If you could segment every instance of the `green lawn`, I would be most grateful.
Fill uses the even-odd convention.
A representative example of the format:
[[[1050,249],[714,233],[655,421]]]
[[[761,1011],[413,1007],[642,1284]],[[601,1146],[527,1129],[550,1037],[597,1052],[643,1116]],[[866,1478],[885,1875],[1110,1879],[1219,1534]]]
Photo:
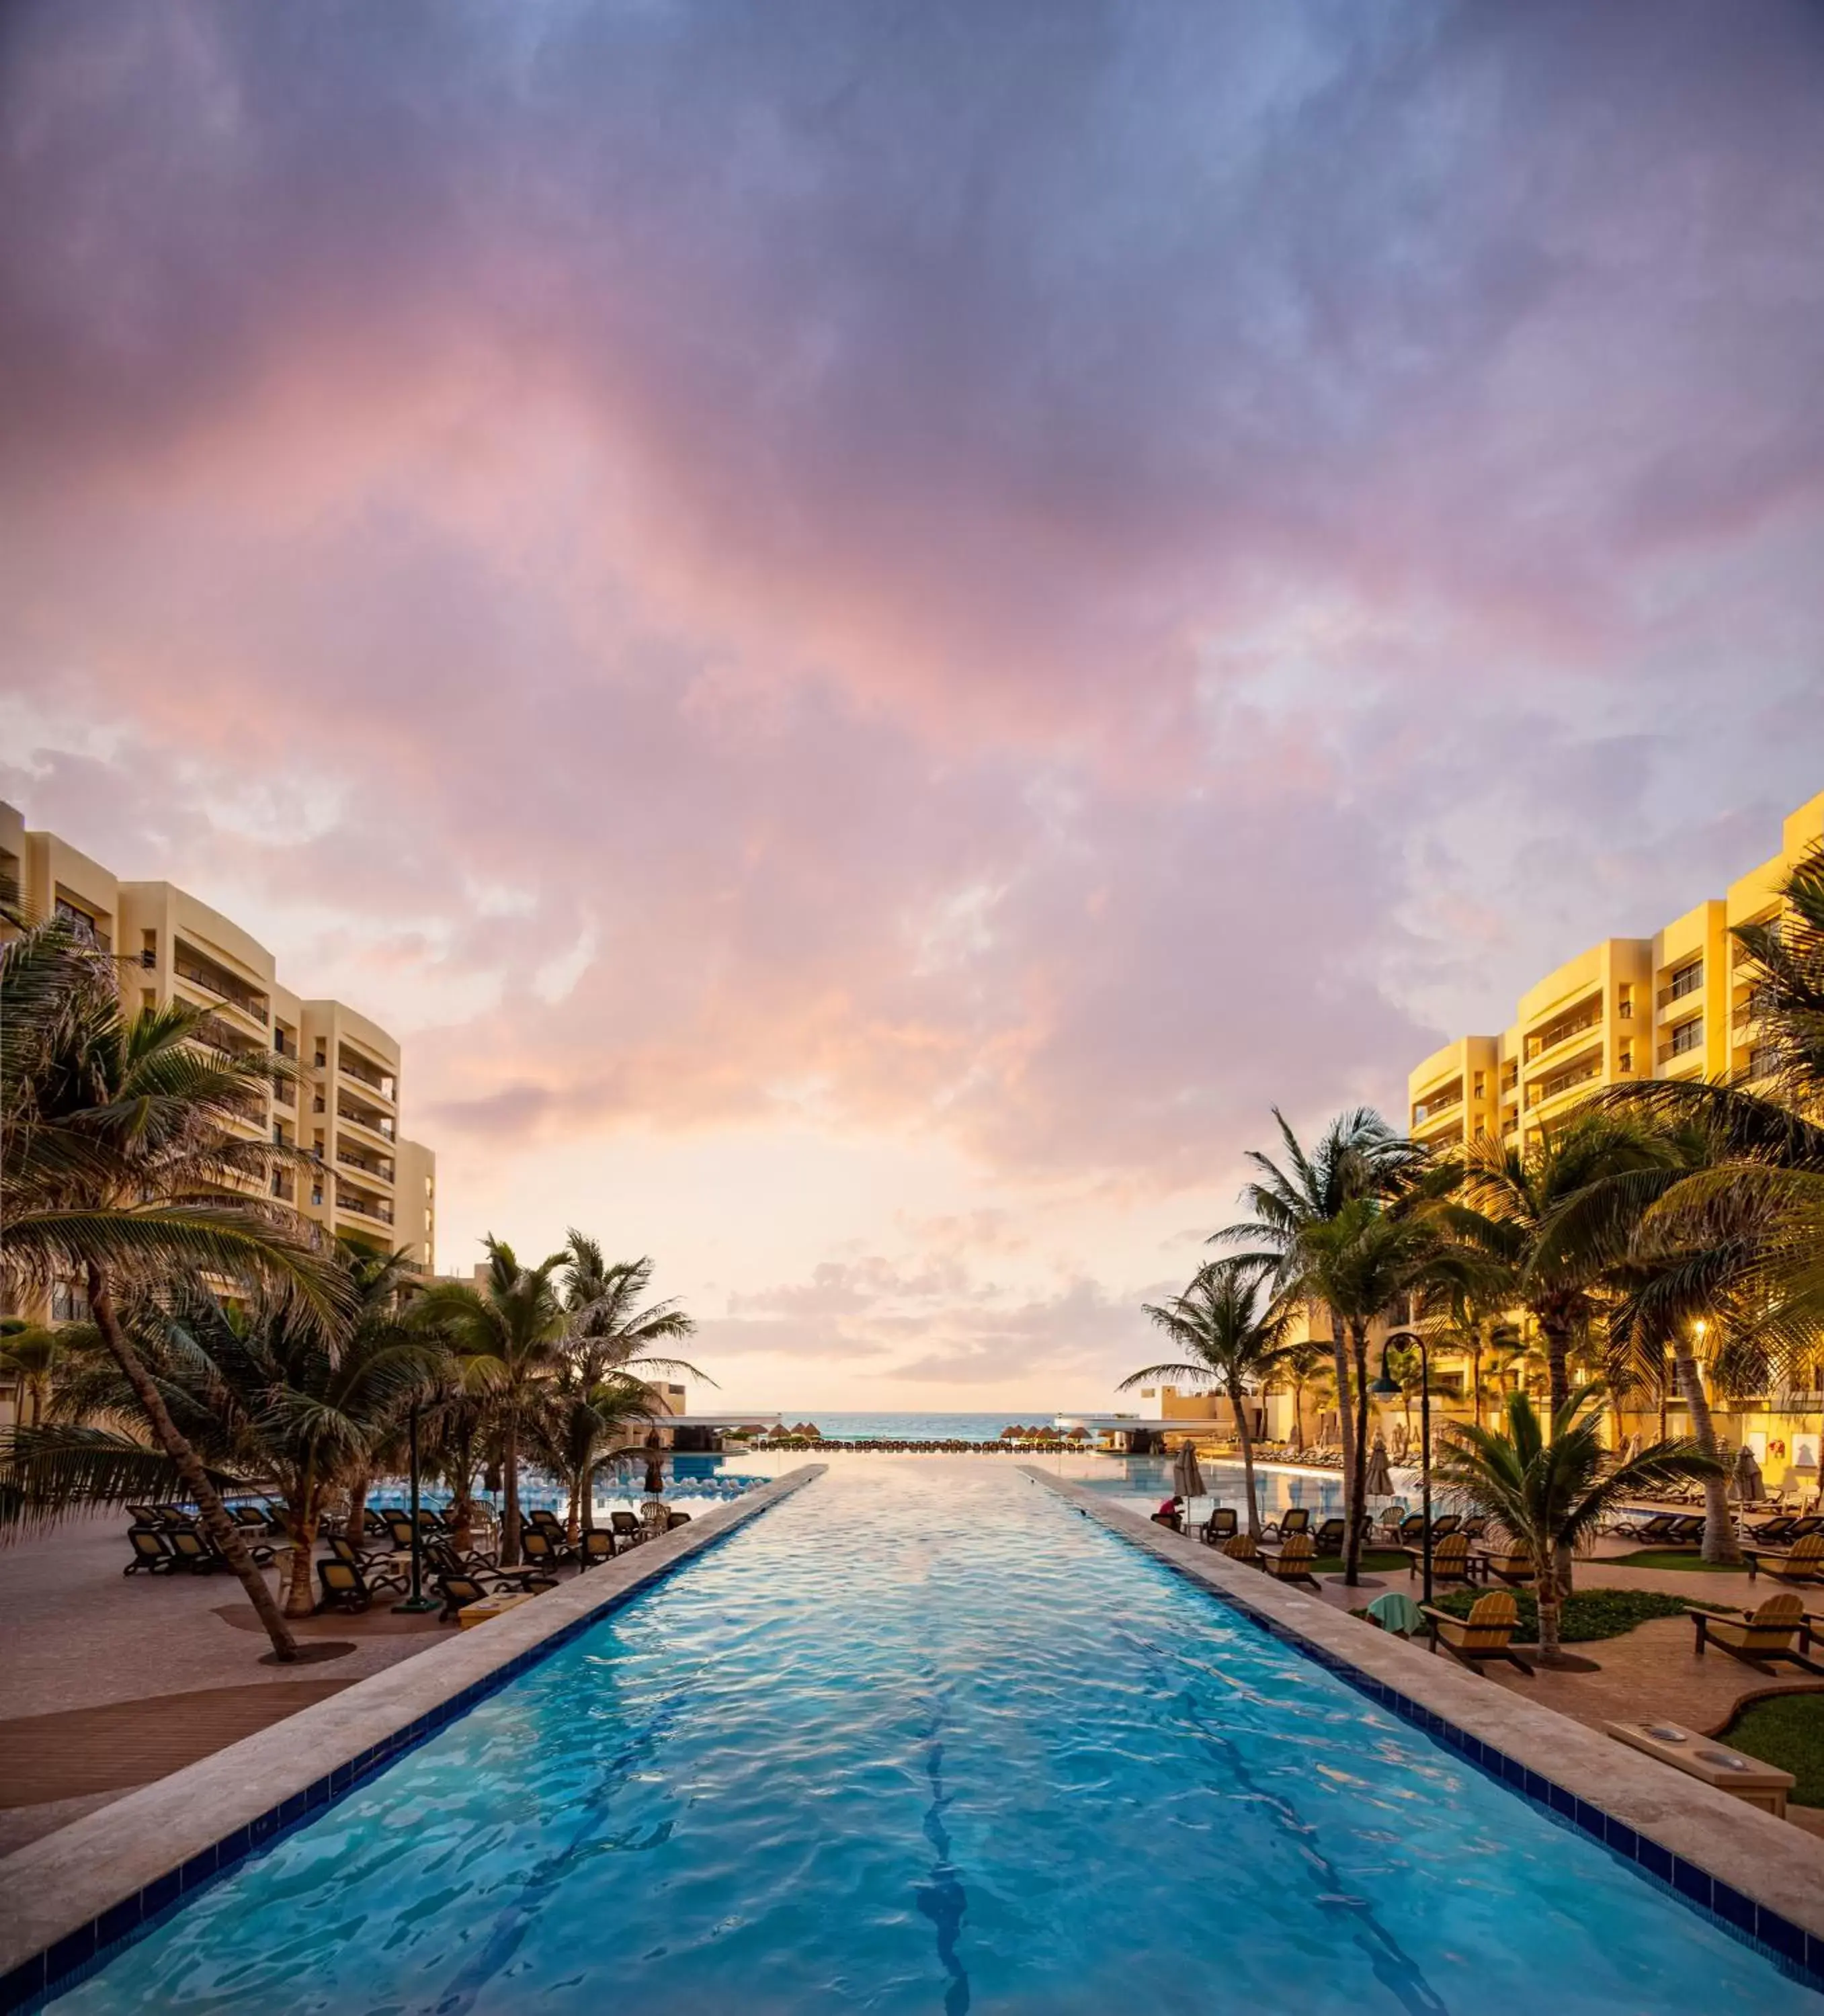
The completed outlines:
[[[1404,1553],[1364,1549],[1360,1564],[1363,1573],[1382,1574],[1405,1570],[1409,1564]],[[1345,1564],[1340,1555],[1315,1557],[1311,1564],[1314,1572],[1318,1575],[1341,1574]]]
[[[1824,1808],[1824,1693],[1779,1697],[1751,1705],[1742,1710],[1724,1732],[1723,1741],[1766,1763],[1792,1773],[1797,1781],[1790,1797],[1797,1804]]]
[[[1649,1548],[1610,1559],[1607,1564],[1681,1571],[1744,1573],[1740,1564],[1728,1565],[1707,1563],[1694,1551]]]
[[[1620,1636],[1652,1618],[1684,1615],[1689,1607],[1684,1598],[1657,1592],[1595,1588],[1575,1590],[1566,1602],[1561,1615],[1560,1635],[1563,1643],[1584,1643]],[[1517,1637],[1523,1640],[1537,1639],[1538,1609],[1532,1591],[1516,1589],[1520,1619]],[[1483,1589],[1455,1589],[1438,1597],[1435,1607],[1456,1616],[1466,1617]]]

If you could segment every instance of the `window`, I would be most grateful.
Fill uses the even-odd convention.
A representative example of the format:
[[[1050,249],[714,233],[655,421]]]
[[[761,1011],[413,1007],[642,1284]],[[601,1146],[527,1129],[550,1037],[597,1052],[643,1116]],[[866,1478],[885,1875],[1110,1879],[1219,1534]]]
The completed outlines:
[[[77,1283],[65,1281],[54,1284],[52,1294],[52,1319],[55,1323],[88,1321],[91,1312],[86,1291]]]
[[[142,945],[140,956],[142,967],[149,970],[155,969],[157,963],[157,934],[154,931],[148,930],[142,932]]]
[[[287,1050],[287,1042],[286,1031],[281,1025],[274,1028],[274,1050],[276,1054],[283,1055]]]

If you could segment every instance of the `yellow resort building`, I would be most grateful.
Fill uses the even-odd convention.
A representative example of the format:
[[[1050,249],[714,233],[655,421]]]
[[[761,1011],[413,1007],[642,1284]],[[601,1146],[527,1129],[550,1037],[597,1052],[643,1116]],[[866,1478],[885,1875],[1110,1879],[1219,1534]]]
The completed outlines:
[[[404,1248],[416,1269],[429,1275],[435,1261],[435,1156],[401,1133],[401,1046],[388,1031],[344,1003],[301,997],[279,981],[272,953],[235,923],[171,883],[123,881],[52,833],[29,830],[17,809],[0,802],[0,884],[16,890],[28,916],[70,917],[100,948],[121,959],[124,988],[149,1007],[181,1001],[208,1009],[210,1038],[228,1050],[269,1052],[295,1060],[296,1076],[272,1087],[264,1114],[248,1125],[247,1133],[301,1149],[312,1158],[308,1167],[279,1172],[271,1179],[274,1193],[336,1234],[389,1250]],[[56,1297],[54,1318],[78,1313],[73,1289]]]
[[[1785,819],[1780,851],[1729,886],[1646,937],[1606,938],[1552,970],[1519,999],[1513,1022],[1499,1035],[1462,1036],[1428,1056],[1408,1076],[1408,1125],[1413,1137],[1435,1148],[1458,1148],[1483,1135],[1524,1148],[1599,1089],[1635,1080],[1709,1078],[1752,1082],[1758,1069],[1754,995],[1746,959],[1731,935],[1736,927],[1775,920],[1782,909],[1779,891],[1793,867],[1824,841],[1824,793]],[[1808,1387],[1718,1403],[1719,1434],[1754,1449],[1771,1482],[1817,1483],[1823,1392]],[[1441,1354],[1440,1387],[1462,1388],[1465,1368]],[[1682,1427],[1682,1402],[1673,1402],[1673,1431]],[[1656,1434],[1657,1417],[1628,1425]]]

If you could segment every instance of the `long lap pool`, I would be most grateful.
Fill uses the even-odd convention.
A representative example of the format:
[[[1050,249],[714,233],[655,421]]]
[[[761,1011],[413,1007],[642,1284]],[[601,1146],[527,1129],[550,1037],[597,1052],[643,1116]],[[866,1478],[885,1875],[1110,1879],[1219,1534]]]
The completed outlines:
[[[1000,1463],[845,1462],[653,1586],[365,1785],[207,1890],[54,2004],[59,2012],[880,2012],[1330,2011],[1652,2016],[1696,2003],[1745,2016],[1824,2016],[1824,1998],[1153,1560]]]

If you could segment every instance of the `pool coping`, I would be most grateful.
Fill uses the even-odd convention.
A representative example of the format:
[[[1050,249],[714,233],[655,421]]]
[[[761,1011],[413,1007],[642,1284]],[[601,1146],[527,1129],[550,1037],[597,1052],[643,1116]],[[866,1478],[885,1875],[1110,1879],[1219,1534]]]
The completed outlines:
[[[1260,1625],[1546,1811],[1634,1863],[1651,1880],[1824,1993],[1824,1844],[1798,1827],[1660,1763],[1551,1708],[1529,1701],[1448,1660],[1374,1628],[1290,1586],[1277,1582],[1092,1489],[1028,1464],[1026,1474],[1119,1536],[1217,1593]]]
[[[189,1766],[142,1787],[0,1859],[0,2012],[20,2009],[70,1986],[189,1894],[319,1812],[596,1622],[607,1611],[824,1473],[826,1464],[800,1467],[492,1620],[452,1636]]]

